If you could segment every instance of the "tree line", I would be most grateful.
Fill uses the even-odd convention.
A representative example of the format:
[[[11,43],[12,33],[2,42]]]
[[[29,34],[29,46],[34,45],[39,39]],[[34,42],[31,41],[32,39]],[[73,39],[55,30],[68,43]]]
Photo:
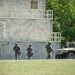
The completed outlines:
[[[75,0],[46,0],[46,10],[53,10],[53,26],[54,30],[52,31],[56,31],[61,32],[61,40],[62,46],[64,46],[68,40],[69,41],[72,42],[70,41],[75,41]]]

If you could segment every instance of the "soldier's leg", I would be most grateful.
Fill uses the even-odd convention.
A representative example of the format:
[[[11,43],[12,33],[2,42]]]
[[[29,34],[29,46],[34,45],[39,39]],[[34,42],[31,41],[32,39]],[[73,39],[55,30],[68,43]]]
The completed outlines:
[[[30,59],[29,55],[28,58],[29,59]]]
[[[15,59],[17,59],[17,53],[15,53]]]
[[[31,59],[31,53],[28,53],[28,59]]]
[[[48,53],[47,59],[51,58],[50,57],[50,53]]]
[[[31,56],[28,56],[28,59],[31,59]]]
[[[21,59],[20,55],[18,54],[17,53],[18,59]]]
[[[30,58],[31,60],[31,57]]]

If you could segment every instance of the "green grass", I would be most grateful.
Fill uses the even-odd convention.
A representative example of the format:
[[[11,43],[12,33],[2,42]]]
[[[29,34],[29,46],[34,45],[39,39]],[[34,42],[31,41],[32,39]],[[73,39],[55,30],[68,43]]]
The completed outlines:
[[[75,60],[73,59],[74,60],[70,59],[58,59],[60,60],[56,59],[51,59],[49,60],[0,60],[0,75],[75,75]]]

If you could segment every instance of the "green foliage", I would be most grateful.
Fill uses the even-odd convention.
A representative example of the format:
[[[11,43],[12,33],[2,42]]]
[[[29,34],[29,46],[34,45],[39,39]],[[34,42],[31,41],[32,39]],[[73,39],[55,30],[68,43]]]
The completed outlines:
[[[62,35],[62,37],[65,39],[62,39],[62,45],[67,41],[75,41],[75,0],[46,0],[46,10],[53,10],[54,20],[53,25],[54,27],[54,31],[60,31]]]

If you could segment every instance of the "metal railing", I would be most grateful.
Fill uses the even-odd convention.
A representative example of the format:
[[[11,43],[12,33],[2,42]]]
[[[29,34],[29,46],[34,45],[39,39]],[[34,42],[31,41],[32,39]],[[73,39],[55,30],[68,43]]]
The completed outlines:
[[[0,18],[17,18],[30,19],[53,19],[53,11],[51,10],[46,10],[48,11],[41,9],[25,9],[19,8],[21,9],[17,8],[11,8],[13,9],[7,8],[0,8]]]
[[[53,42],[59,41],[60,43],[61,39],[61,33],[59,32],[55,32],[51,33],[51,41],[55,41]]]
[[[51,42],[61,42],[61,33],[60,32],[53,32],[53,33],[52,32],[49,39],[44,39],[37,35],[38,38],[37,39],[35,35],[32,37],[32,39],[31,38],[28,38],[28,40],[23,38],[20,39],[19,37],[15,39],[15,38],[11,37],[11,38],[8,38],[6,39],[5,37],[4,38],[0,38],[1,41],[4,41],[7,40],[7,41],[37,41],[37,42],[48,42],[48,41],[51,41]],[[35,39],[33,39],[35,37]],[[5,38],[5,39],[4,39]]]

